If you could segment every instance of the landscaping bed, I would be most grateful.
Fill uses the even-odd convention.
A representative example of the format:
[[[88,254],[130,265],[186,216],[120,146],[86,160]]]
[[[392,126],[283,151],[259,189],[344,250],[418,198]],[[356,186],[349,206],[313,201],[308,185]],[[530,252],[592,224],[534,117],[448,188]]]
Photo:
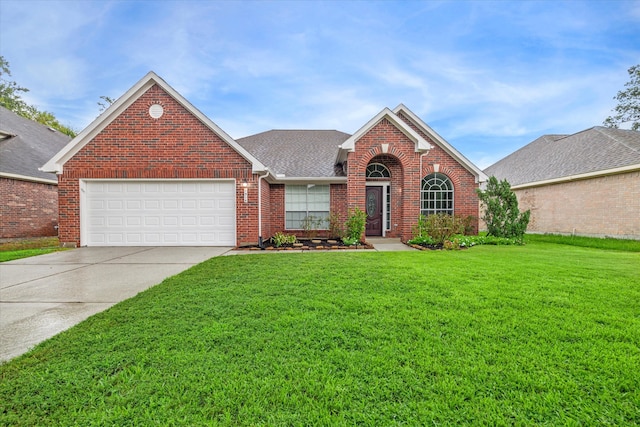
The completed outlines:
[[[250,245],[237,247],[236,250],[252,250],[256,251],[261,250],[273,251],[314,250],[338,250],[371,249],[375,249],[372,245],[365,242],[359,242],[353,245],[347,245],[340,239],[312,238],[300,238],[294,243],[285,243],[278,246],[270,240],[265,241],[262,248],[258,245]]]

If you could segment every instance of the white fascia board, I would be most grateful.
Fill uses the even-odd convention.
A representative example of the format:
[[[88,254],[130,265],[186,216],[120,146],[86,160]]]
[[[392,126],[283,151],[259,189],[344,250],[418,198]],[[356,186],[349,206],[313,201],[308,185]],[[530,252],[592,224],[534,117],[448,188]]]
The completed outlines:
[[[434,130],[415,114],[403,104],[400,104],[393,110],[396,115],[401,112],[405,115],[418,127],[435,141],[446,152],[460,163],[470,172],[476,176],[476,182],[484,182],[488,180],[487,175],[450,144]]]
[[[0,177],[5,178],[31,182],[46,184],[54,185],[58,185],[58,180],[50,180],[46,179],[27,176],[16,174],[0,172]]]
[[[569,182],[619,174],[628,173],[636,171],[640,171],[640,164],[635,164],[622,167],[573,175],[528,183],[511,186],[512,190],[522,189]]]
[[[415,151],[418,152],[425,151],[433,148],[430,144],[402,120],[392,111],[386,107],[370,120],[350,137],[340,145],[340,149],[336,161],[337,163],[346,160],[346,152],[353,152],[355,149],[355,142],[359,139],[385,118],[389,120],[393,125],[401,131],[411,140],[416,144]]]
[[[252,156],[225,132],[195,107],[154,72],[152,70],[119,98],[40,169],[40,171],[62,173],[64,163],[72,157],[151,87],[155,84],[159,86],[192,114],[219,136],[244,158],[252,164],[252,173],[265,171],[265,166]]]
[[[278,177],[271,175],[265,180],[272,184],[339,184],[347,184],[347,177],[282,177]]]

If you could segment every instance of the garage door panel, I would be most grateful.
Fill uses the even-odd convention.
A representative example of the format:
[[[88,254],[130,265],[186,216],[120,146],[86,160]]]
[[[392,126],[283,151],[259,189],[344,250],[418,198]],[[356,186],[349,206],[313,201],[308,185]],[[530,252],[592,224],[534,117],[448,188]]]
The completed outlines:
[[[231,181],[155,182],[133,181],[113,182],[87,181],[86,186],[86,210],[81,217],[86,224],[83,244],[91,246],[128,246],[161,245],[173,246],[188,245],[215,245],[230,246],[235,245],[235,183]]]

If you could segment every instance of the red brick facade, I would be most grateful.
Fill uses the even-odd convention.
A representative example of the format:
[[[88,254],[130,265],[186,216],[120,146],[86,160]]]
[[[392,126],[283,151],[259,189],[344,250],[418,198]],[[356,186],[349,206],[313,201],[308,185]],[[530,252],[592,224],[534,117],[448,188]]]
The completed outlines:
[[[16,238],[57,236],[58,212],[58,194],[56,185],[50,184],[4,178],[0,178],[0,200],[4,201],[0,205],[0,238]]]
[[[80,201],[80,180],[105,179],[236,179],[236,244],[256,244],[260,235],[266,240],[276,232],[285,230],[285,184],[276,182],[278,177],[262,177],[252,173],[252,164],[233,147],[199,118],[156,83],[141,95],[64,163],[63,172],[59,177],[59,201],[60,241],[65,244],[81,245]],[[405,241],[411,238],[412,226],[417,222],[420,212],[421,180],[434,170],[447,175],[454,185],[454,211],[457,215],[478,217],[478,201],[475,191],[477,178],[405,117],[398,116],[434,147],[427,152],[416,152],[416,143],[395,125],[385,118],[370,129],[355,142],[354,151],[347,154],[347,176],[342,183],[330,183],[330,211],[345,222],[349,208],[358,207],[365,211],[366,184],[375,184],[376,179],[366,179],[366,168],[371,163],[382,163],[389,169],[391,177],[383,180],[390,189],[390,229],[385,231],[387,237],[399,237]],[[156,120],[149,115],[149,106],[160,103],[165,113]]]
[[[80,208],[79,179],[201,179],[236,178],[236,228],[238,244],[257,241],[258,200],[257,179],[252,176],[251,164],[168,94],[156,85],[148,90],[76,154],[64,164],[63,174],[59,177],[59,192],[60,240],[62,244],[80,245]],[[158,119],[151,118],[148,111],[152,104],[161,104],[165,113]],[[247,180],[248,202],[244,202],[243,180]]]

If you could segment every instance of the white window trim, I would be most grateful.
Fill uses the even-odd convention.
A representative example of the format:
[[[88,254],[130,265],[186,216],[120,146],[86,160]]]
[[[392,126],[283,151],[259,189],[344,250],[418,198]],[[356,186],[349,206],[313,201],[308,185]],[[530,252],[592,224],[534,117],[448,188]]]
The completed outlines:
[[[306,186],[307,190],[306,211],[308,216],[309,210],[308,189],[314,186],[320,186],[327,187],[329,198],[328,208],[327,213],[327,218],[331,212],[331,188],[329,184],[286,184],[285,187],[284,215],[284,230],[302,230],[302,227],[298,228],[289,228],[287,225],[287,212],[291,212],[287,209],[287,187],[296,186]],[[324,226],[326,227],[318,228],[318,230],[329,230],[328,221],[325,221],[326,225]],[[298,212],[300,211],[290,211],[292,212]]]
[[[456,190],[452,179],[447,175],[443,173],[439,172],[433,172],[426,175],[421,178],[420,183],[420,214],[424,216],[422,206],[424,200],[423,197],[424,192],[423,187],[423,182],[426,177],[433,174],[441,175],[447,178],[451,184],[452,189],[451,191],[452,195],[451,204],[451,215],[455,215],[455,194]],[[432,212],[436,214],[439,213],[444,213],[441,209],[440,211]]]

